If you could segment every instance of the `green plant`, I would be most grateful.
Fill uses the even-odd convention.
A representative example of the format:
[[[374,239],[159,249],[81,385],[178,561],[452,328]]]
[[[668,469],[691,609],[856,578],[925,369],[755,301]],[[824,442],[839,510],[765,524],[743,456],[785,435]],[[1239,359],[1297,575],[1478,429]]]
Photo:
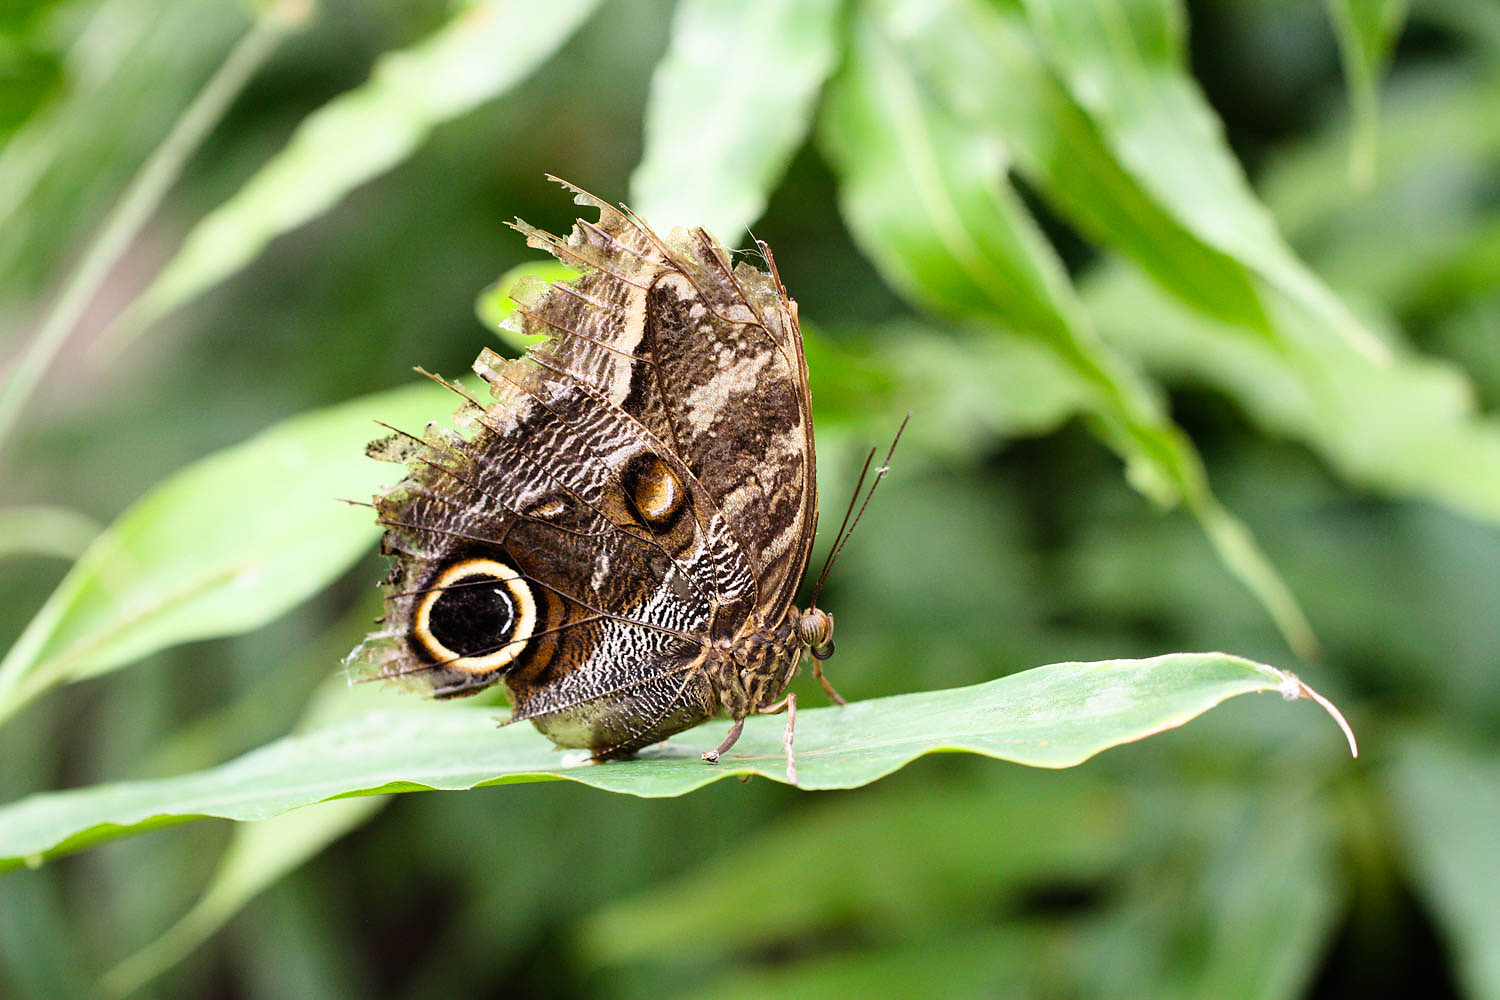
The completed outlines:
[[[841,686],[864,698],[981,684],[1001,713],[1023,686],[1080,672],[1014,673],[1036,663],[1217,647],[1303,668],[1351,703],[1372,758],[1352,771],[1303,715],[1226,706],[1187,730],[1055,775],[940,755],[868,788],[805,800],[768,782],[725,783],[652,804],[555,781],[455,796],[343,799],[247,825],[195,825],[8,874],[0,902],[0,979],[7,995],[46,995],[138,989],[171,965],[170,993],[209,992],[224,974],[246,995],[427,995],[503,983],[543,995],[1293,995],[1422,981],[1475,997],[1500,996],[1489,832],[1500,823],[1493,648],[1500,444],[1480,405],[1495,398],[1498,18],[1484,0],[1428,0],[1374,110],[1405,14],[1402,3],[1214,4],[1192,11],[1201,81],[1188,72],[1188,10],[1166,0],[903,0],[423,5],[263,4],[250,15],[210,4],[37,4],[4,26],[10,50],[37,54],[15,117],[0,119],[0,278],[15,361],[0,384],[0,460],[5,461],[0,618],[17,638],[0,667],[0,775],[8,800],[62,785],[149,779],[22,801],[0,813],[0,856],[40,860],[133,829],[208,814],[252,818],[347,792],[401,791],[424,766],[438,788],[563,772],[530,731],[489,732],[490,709],[427,705],[325,679],[371,615],[373,525],[332,498],[367,495],[386,472],[359,456],[373,417],[415,427],[452,406],[405,376],[408,364],[459,370],[485,339],[468,314],[475,290],[524,256],[504,217],[567,225],[542,171],[616,193],[656,225],[707,224],[728,242],[748,223],[772,245],[805,321],[826,498],[842,496],[854,453],[918,411],[897,469],[832,581]],[[1002,751],[916,697],[804,713],[809,784],[857,784],[911,757],[907,747],[864,776],[818,770],[819,735],[858,717],[871,746],[910,721],[927,742],[1055,765],[1182,720],[1234,692],[1281,687],[1284,675],[1237,658],[1176,656],[1128,669],[1134,681],[1170,676],[1130,722],[1101,726],[1051,760]],[[651,759],[587,770],[588,782],[674,795],[726,773]],[[357,737],[370,753],[298,757],[298,749]],[[1247,182],[1204,87],[1257,170]],[[307,734],[220,766],[294,726]]]

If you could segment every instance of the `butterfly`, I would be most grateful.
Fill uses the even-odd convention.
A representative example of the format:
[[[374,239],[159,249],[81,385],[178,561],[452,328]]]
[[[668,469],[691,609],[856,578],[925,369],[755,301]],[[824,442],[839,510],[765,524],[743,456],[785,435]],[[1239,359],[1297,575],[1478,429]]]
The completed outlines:
[[[509,691],[513,721],[527,720],[560,747],[586,748],[595,760],[619,759],[723,713],[732,721],[729,734],[702,758],[713,764],[736,743],[748,715],[788,711],[785,743],[790,778],[796,698],[785,690],[808,651],[818,680],[834,700],[844,703],[820,669],[833,650],[833,616],[813,606],[801,611],[792,604],[808,564],[818,517],[815,453],[809,384],[796,303],[786,294],[769,248],[756,241],[769,272],[732,258],[704,229],[676,230],[663,239],[632,213],[558,181],[599,213],[597,221],[578,220],[565,240],[517,221],[513,227],[581,276],[573,280],[519,285],[509,329],[545,338],[517,361],[483,350],[473,368],[490,387],[492,400],[465,397],[452,429],[431,427],[423,437],[398,432],[369,446],[371,456],[403,464],[406,478],[374,498],[385,553],[395,558],[385,582],[383,626],[350,655],[378,678],[420,677],[439,699],[467,695],[501,682]]]

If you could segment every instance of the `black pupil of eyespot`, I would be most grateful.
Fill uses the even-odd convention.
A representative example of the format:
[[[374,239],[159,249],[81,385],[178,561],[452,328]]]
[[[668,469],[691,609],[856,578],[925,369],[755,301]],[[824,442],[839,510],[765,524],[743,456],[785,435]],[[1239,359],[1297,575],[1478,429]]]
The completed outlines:
[[[475,574],[450,582],[438,596],[429,613],[428,626],[433,637],[444,647],[462,656],[482,656],[497,652],[513,630],[515,623],[515,608],[509,592],[501,580],[485,574]]]

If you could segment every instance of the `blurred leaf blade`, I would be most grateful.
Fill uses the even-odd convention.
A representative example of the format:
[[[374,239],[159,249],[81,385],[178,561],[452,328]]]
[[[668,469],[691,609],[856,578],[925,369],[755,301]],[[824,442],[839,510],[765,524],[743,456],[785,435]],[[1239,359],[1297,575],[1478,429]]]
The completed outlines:
[[[259,823],[238,825],[207,887],[188,911],[154,940],[115,965],[100,978],[98,990],[106,996],[126,997],[163,974],[208,940],[252,900],[340,838],[367,822],[389,802],[387,797],[369,796],[335,800],[276,816]],[[400,698],[399,692],[368,684],[351,689],[340,672],[333,675],[314,693],[295,730],[305,733],[388,705]]]
[[[1456,183],[1465,192],[1488,176],[1500,145],[1500,110],[1490,98],[1500,65],[1467,65],[1448,74],[1393,79],[1383,102],[1381,127],[1380,163],[1373,190],[1357,191],[1348,184],[1347,133],[1328,129],[1283,145],[1266,165],[1262,180],[1264,199],[1292,240],[1318,247],[1312,259],[1322,267],[1323,252],[1320,236],[1358,238],[1360,213],[1379,210],[1394,225],[1404,225],[1415,200],[1419,207],[1451,211],[1449,186]],[[1357,291],[1399,309],[1404,299],[1374,295],[1360,284]],[[1500,26],[1500,10],[1495,10],[1495,21]]]
[[[1174,1000],[1233,995],[1290,1000],[1306,995],[1320,955],[1339,915],[1343,889],[1332,867],[1332,837],[1326,814],[1303,793],[1275,803],[1221,800],[1205,810],[1202,798],[1185,797],[1176,804],[1205,813],[1194,816],[1199,830],[1185,831],[1153,859],[1135,859],[1139,866],[1119,908],[1097,927],[1079,964],[1086,968],[1087,986],[1079,992],[1107,1000],[1149,996]],[[1206,825],[1213,837],[1201,845],[1191,840]],[[1163,933],[1142,937],[1142,927],[1164,927]]]
[[[803,320],[804,344],[817,396],[819,455],[836,453],[841,435],[853,451],[862,451],[869,435],[888,433],[909,410],[918,414],[902,437],[918,445],[906,459],[937,455],[967,461],[1001,440],[1043,434],[1084,413],[1093,401],[1089,390],[1055,353],[1036,340],[993,336],[981,330],[949,331],[910,320],[861,330],[861,341],[831,346],[819,328]]]
[[[871,15],[856,18],[853,43],[842,72],[832,87],[822,121],[822,144],[840,180],[841,208],[859,244],[891,284],[919,304],[949,315],[998,321],[1044,340],[1065,357],[1082,353],[1068,295],[1067,277],[1049,246],[1002,179],[1009,154],[998,141],[969,133],[924,102],[918,83]],[[1092,361],[1074,361],[1081,370],[1097,367]]]
[[[1176,221],[1117,159],[1096,127],[1043,60],[1021,12],[976,0],[889,0],[881,5],[886,20],[901,26],[892,36],[935,93],[957,114],[995,136],[1013,152],[1018,170],[1065,216],[1091,238],[1131,257],[1171,293],[1210,315],[1270,334],[1262,293],[1247,269]]]
[[[0,384],[0,447],[4,446],[21,413],[87,309],[190,158],[209,135],[240,92],[297,21],[282,13],[298,3],[270,5],[233,47],[127,185],[34,334]]]
[[[1409,0],[1326,0],[1338,40],[1351,109],[1352,128],[1349,153],[1349,174],[1351,183],[1357,190],[1367,190],[1373,182],[1377,158],[1379,127],[1378,86],[1395,42],[1401,32]]]
[[[1500,216],[1495,213],[1490,181],[1500,161],[1500,106],[1489,97],[1500,84],[1500,62],[1468,64],[1452,74],[1411,74],[1394,77],[1382,96],[1379,168],[1369,189],[1355,191],[1348,183],[1347,130],[1329,130],[1286,145],[1267,166],[1263,182],[1264,198],[1291,237],[1309,246],[1309,258],[1347,297],[1400,318],[1419,337],[1428,317],[1483,298],[1483,291],[1493,287]],[[1489,13],[1500,21],[1500,8]]]
[[[66,129],[64,120],[73,109],[65,99],[37,109],[35,114],[20,122],[0,148],[0,224],[0,231],[6,238],[0,245],[16,239],[23,227],[8,225],[58,154]],[[116,20],[107,32],[94,28],[110,44],[102,50],[89,44],[92,40],[91,25],[85,25],[64,57],[64,66],[69,76],[81,82],[74,84],[74,99],[81,91],[88,95],[89,84],[111,76],[125,59],[131,48],[145,33],[145,20],[125,21]],[[108,17],[95,13],[94,23],[105,22]],[[4,260],[5,253],[0,249],[0,260]]]
[[[270,818],[264,822],[239,826],[213,880],[201,898],[182,918],[153,942],[109,970],[97,985],[103,996],[127,997],[166,971],[207,940],[244,907],[246,903],[345,834],[363,824],[385,804],[385,798],[374,796],[326,802]]]
[[[1471,381],[1453,364],[1403,352],[1388,363],[1377,363],[1337,342],[1321,345],[1310,337],[1289,351],[1278,351],[1185,310],[1121,267],[1102,271],[1085,289],[1085,298],[1106,337],[1157,371],[1204,380],[1237,400],[1251,419],[1270,431],[1307,443],[1349,481],[1392,495],[1433,499],[1492,524],[1500,522],[1500,427],[1478,410]]]
[[[186,641],[246,631],[276,617],[332,580],[368,547],[379,531],[372,518],[339,503],[338,498],[360,499],[398,475],[363,455],[363,445],[376,434],[375,418],[416,428],[443,411],[444,389],[424,383],[294,417],[241,444],[202,459],[153,488],[92,543],[0,663],[0,718],[10,715],[31,698],[54,685],[115,669],[163,647]]]
[[[1404,845],[1419,886],[1457,958],[1457,973],[1469,996],[1477,1000],[1500,999],[1500,866],[1496,860],[1496,830],[1500,828],[1500,760],[1493,748],[1477,749],[1427,733],[1408,738],[1387,775],[1387,788],[1397,808],[1393,811],[1405,833]]]
[[[822,124],[822,143],[840,179],[841,210],[857,240],[890,283],[924,308],[1036,338],[1057,354],[1086,390],[1106,441],[1125,459],[1131,484],[1161,505],[1183,502],[1200,520],[1226,567],[1256,596],[1300,656],[1313,657],[1318,644],[1295,598],[1242,524],[1212,498],[1198,455],[1188,437],[1163,414],[1146,381],[1098,338],[1053,250],[1004,178],[1007,152],[992,136],[965,129],[925,99],[914,71],[887,36],[892,27],[867,14],[856,18],[853,46],[826,102]]]
[[[1185,15],[1177,0],[1023,0],[1046,54],[1055,62],[1075,99],[1094,119],[1121,161],[1180,223],[1309,310],[1359,351],[1378,361],[1388,356],[1385,346],[1289,248],[1268,212],[1256,197],[1224,140],[1222,125],[1185,69]]]
[[[1468,373],[1451,361],[1398,347],[1387,364],[1375,363],[1342,343],[1294,332],[1280,352],[1249,341],[1232,327],[1188,313],[1123,267],[1104,266],[1082,285],[1083,298],[1104,338],[1165,378],[1208,384],[1234,400],[1266,432],[1305,443],[1349,483],[1392,496],[1430,499],[1490,524],[1500,523],[1500,428],[1481,406],[1482,390]],[[1493,72],[1426,79],[1392,92],[1376,189],[1356,197],[1346,185],[1346,151],[1339,135],[1324,135],[1284,152],[1267,176],[1267,199],[1293,235],[1319,243],[1318,265],[1371,302],[1371,316],[1381,316],[1377,302],[1408,312],[1438,290],[1440,277],[1465,260],[1483,260],[1500,220],[1475,215],[1500,148],[1500,116],[1487,96],[1496,81]],[[1309,320],[1283,311],[1278,325],[1291,330]],[[1347,267],[1330,266],[1329,257],[1348,261]]]
[[[183,107],[242,33],[249,19],[243,7],[201,2],[154,3],[149,0],[110,0],[89,11],[67,44],[64,67],[69,86],[52,106],[40,110],[0,146],[0,287],[11,293],[26,288],[39,293],[47,285],[46,270],[92,229],[135,167],[149,155]]]
[[[1118,834],[1138,821],[1123,794],[1096,781],[1084,770],[1069,775],[1011,770],[973,786],[942,783],[929,787],[884,788],[858,798],[839,797],[818,803],[770,829],[757,831],[697,865],[634,896],[614,902],[587,917],[572,933],[577,950],[591,962],[606,966],[651,960],[665,954],[705,961],[772,951],[779,942],[827,935],[852,914],[859,926],[904,940],[972,919],[1018,898],[1039,882],[1081,883],[1106,876],[1128,857],[1131,842]],[[799,867],[796,893],[771,879],[754,880],[728,895],[722,889],[744,871],[774,871],[789,858],[816,858],[837,844],[838,864]],[[903,879],[911,857],[922,857],[930,895],[919,908]],[[1005,831],[1005,850],[995,850],[996,831]]]
[[[518,333],[503,322],[515,311],[516,303],[513,296],[521,285],[533,282],[551,283],[571,281],[579,274],[554,260],[523,263],[509,270],[493,283],[484,288],[476,299],[475,313],[481,324],[497,336],[513,351],[519,353],[538,343],[538,338]]]
[[[493,709],[429,705],[403,712],[378,712],[310,734],[288,737],[214,769],[174,778],[39,794],[0,809],[0,866],[13,866],[78,849],[136,830],[208,816],[251,821],[341,796],[563,779],[644,798],[681,795],[726,777],[750,774],[786,781],[781,718],[758,716],[748,719],[741,742],[714,768],[700,761],[695,733],[632,760],[599,765],[569,761],[531,728],[508,727],[496,732]],[[799,712],[798,785],[807,789],[855,788],[893,772],[926,752],[960,750],[1037,767],[1071,767],[1106,749],[1181,725],[1228,698],[1255,692],[1285,691],[1297,681],[1278,669],[1226,654],[1171,654],[1150,659],[1053,664],[977,685]]]
[[[841,951],[735,969],[669,995],[670,1000],[760,1000],[767,997],[796,997],[800,1000],[842,1000],[849,997],[899,997],[903,1000],[980,1000],[984,998],[1019,998],[1048,995],[1034,967],[1039,954],[1051,943],[1041,928],[1000,926],[977,931],[964,926],[933,940],[905,940],[891,947],[850,952]]]
[[[1340,889],[1331,869],[1329,829],[1321,812],[1258,810],[1256,816],[1234,816],[1235,801],[1186,791],[1145,796],[1057,795],[1055,775],[1048,793],[1007,785],[989,791],[990,800],[1017,794],[1009,809],[975,796],[945,803],[953,790],[941,787],[883,812],[887,846],[861,828],[867,817],[854,803],[842,801],[812,830],[794,820],[641,897],[610,906],[580,926],[578,946],[611,964],[726,955],[733,970],[679,996],[995,996],[997,982],[1016,982],[998,995],[1174,998],[1244,996],[1289,1000],[1302,995],[1339,909]],[[1112,882],[1122,900],[1106,906],[1082,926],[1021,914],[971,936],[958,930],[984,923],[983,907],[1025,892],[1027,879],[1083,886]],[[737,907],[721,888],[740,872],[772,870],[784,858],[815,857],[836,842],[849,875],[821,869],[806,873],[795,895],[772,883],[751,888],[755,905]],[[1194,835],[1208,826],[1212,840],[1121,838],[1118,831],[1152,826],[1145,807],[1189,815]],[[856,944],[798,961],[764,962],[757,958],[788,940],[851,937]],[[900,869],[935,851],[939,861],[927,870],[927,904],[945,919],[928,920],[912,906]],[[1024,840],[1019,857],[1007,860],[994,842],[997,830]],[[852,826],[853,842],[843,850],[845,825]],[[910,824],[889,816],[911,812]],[[940,841],[922,828],[943,830]],[[885,944],[860,947],[870,937]]]
[[[66,508],[40,505],[0,508],[0,559],[22,554],[39,554],[75,560],[104,528],[90,517]]]
[[[543,6],[519,0],[479,0],[461,7],[445,26],[409,48],[382,56],[366,84],[329,102],[302,122],[283,150],[268,162],[230,199],[201,220],[186,237],[179,252],[117,322],[108,342],[116,350],[153,322],[222,281],[256,257],[270,240],[322,214],[355,188],[409,157],[438,124],[466,113],[525,79],[557,50],[595,9],[599,0],[560,0]]]
[[[923,103],[915,80],[872,18],[862,17],[856,21],[854,43],[841,76],[834,83],[823,117],[822,142],[841,180],[840,197],[844,215],[862,248],[890,283],[919,305],[939,313],[994,324],[1034,337],[1054,351],[1090,390],[1102,418],[1114,425],[1115,439],[1127,458],[1155,476],[1150,494],[1164,502],[1182,496],[1184,473],[1174,466],[1181,440],[1166,443],[1159,432],[1163,421],[1146,386],[1114,359],[1088,332],[1059,261],[1002,177],[1007,164],[1005,149],[989,137],[967,133]]]
[[[631,177],[630,206],[664,233],[675,226],[707,228],[729,246],[736,245],[743,230],[763,214],[767,197],[809,128],[818,92],[836,62],[839,0],[765,0],[752,4],[725,4],[712,0],[684,0],[675,10],[670,48],[655,70],[646,114],[644,155]]]

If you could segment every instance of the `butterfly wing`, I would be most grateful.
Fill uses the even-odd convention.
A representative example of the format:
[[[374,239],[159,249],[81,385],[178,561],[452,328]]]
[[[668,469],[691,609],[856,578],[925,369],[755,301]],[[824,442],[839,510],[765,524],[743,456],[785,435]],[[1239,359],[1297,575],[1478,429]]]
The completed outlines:
[[[744,263],[736,265],[705,230],[675,231],[664,241],[636,218],[576,189],[578,203],[599,209],[599,223],[578,222],[566,242],[521,223],[529,243],[588,273],[572,284],[550,286],[517,311],[519,331],[551,337],[532,352],[593,381],[670,446],[714,500],[753,567],[756,589],[755,605],[764,621],[778,622],[790,604],[806,568],[817,521],[815,452],[807,370],[795,303],[786,295],[773,266],[769,275]],[[621,340],[601,343],[573,333],[600,309],[623,319]]]
[[[388,553],[397,557],[385,586],[388,628],[371,636],[358,655],[381,676],[420,676],[441,696],[465,695],[503,679],[512,694],[515,718],[529,718],[560,745],[589,747],[601,756],[623,754],[708,718],[720,704],[702,663],[716,637],[734,636],[752,619],[780,621],[804,569],[816,514],[806,376],[794,308],[772,278],[742,264],[738,269],[706,234],[676,234],[669,245],[628,215],[601,205],[600,223],[578,222],[567,242],[527,228],[529,239],[585,273],[572,282],[518,289],[515,327],[549,337],[524,359],[507,362],[486,350],[474,367],[491,387],[493,402],[470,401],[457,415],[458,430],[378,441],[372,453],[406,465],[406,479],[376,499]]]

